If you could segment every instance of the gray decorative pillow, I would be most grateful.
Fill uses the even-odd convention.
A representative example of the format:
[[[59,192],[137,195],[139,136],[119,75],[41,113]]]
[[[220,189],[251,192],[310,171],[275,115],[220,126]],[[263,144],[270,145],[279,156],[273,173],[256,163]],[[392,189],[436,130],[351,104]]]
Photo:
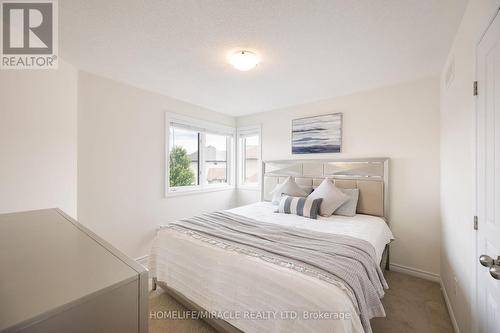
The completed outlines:
[[[356,211],[359,195],[359,189],[341,189],[341,191],[345,194],[349,196],[349,199],[336,210],[335,209],[334,215],[339,215],[351,217],[356,215]]]
[[[330,179],[325,178],[321,184],[307,197],[311,199],[315,199],[322,198],[323,200],[320,207],[320,215],[328,217],[332,215],[335,210],[336,210],[350,198],[336,187]]]
[[[288,177],[284,183],[276,185],[275,189],[271,192],[273,195],[272,200],[272,204],[277,205],[279,204],[282,194],[298,197],[307,197],[308,193],[299,186],[292,177]]]
[[[323,198],[316,199],[312,199],[301,197],[295,197],[283,195],[280,200],[278,208],[277,213],[293,214],[313,219],[317,219],[318,214],[322,199]]]

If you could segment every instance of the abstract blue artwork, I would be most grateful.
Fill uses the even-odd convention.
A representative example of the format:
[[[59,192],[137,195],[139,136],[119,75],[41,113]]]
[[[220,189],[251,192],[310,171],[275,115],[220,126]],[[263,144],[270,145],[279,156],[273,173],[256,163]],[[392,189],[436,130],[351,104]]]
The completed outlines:
[[[292,121],[292,154],[304,154],[327,153],[337,153],[341,152],[342,133],[342,113],[337,113],[333,114],[323,115],[318,116],[296,119]]]

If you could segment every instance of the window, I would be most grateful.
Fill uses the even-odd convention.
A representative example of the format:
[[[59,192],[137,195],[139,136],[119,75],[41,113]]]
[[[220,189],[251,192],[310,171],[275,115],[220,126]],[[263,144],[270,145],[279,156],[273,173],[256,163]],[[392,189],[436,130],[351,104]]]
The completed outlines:
[[[212,134],[206,134],[205,147],[205,175],[207,184],[227,183],[228,174],[227,169],[228,154],[227,145],[228,137],[224,135]]]
[[[199,141],[200,133],[196,131],[184,129],[179,127],[171,126],[170,131],[169,167],[169,187],[192,186],[199,185]]]
[[[258,155],[259,145],[259,138],[256,134],[252,136],[247,136],[242,139],[244,157],[243,158],[243,184],[258,184],[259,168],[259,159]]]
[[[260,127],[249,127],[238,129],[239,151],[239,175],[239,185],[242,187],[249,187],[258,188],[260,180],[261,161],[260,134]]]
[[[173,114],[167,114],[168,145],[167,168],[167,193],[209,190],[230,187],[231,183],[232,168],[231,157],[235,155],[230,152],[234,147],[233,140],[234,129]]]

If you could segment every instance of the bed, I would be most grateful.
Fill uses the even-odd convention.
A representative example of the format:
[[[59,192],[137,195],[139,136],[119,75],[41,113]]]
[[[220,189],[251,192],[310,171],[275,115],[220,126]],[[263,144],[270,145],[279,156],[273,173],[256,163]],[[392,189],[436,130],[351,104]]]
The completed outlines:
[[[196,311],[220,332],[371,332],[370,326],[361,320],[359,305],[353,300],[350,288],[344,284],[305,273],[302,267],[294,269],[251,253],[218,244],[212,239],[193,237],[193,232],[183,232],[167,224],[159,230],[154,241],[150,257],[151,275],[159,286],[189,308]],[[252,204],[232,209],[210,218],[224,218],[261,223],[262,228],[283,228],[299,235],[321,235],[325,237],[342,237],[367,243],[373,248],[373,261],[383,267],[388,266],[388,245],[394,237],[388,226],[388,159],[372,159],[368,160],[330,161],[271,161],[263,164],[262,183],[262,202]],[[337,216],[321,217],[316,221],[295,215],[275,213],[276,207],[269,202],[271,190],[288,176],[293,176],[302,187],[314,187],[326,177],[333,178],[338,187],[359,188],[360,195],[356,217]],[[383,309],[373,312],[370,317],[384,315]],[[383,292],[377,295],[383,297]]]

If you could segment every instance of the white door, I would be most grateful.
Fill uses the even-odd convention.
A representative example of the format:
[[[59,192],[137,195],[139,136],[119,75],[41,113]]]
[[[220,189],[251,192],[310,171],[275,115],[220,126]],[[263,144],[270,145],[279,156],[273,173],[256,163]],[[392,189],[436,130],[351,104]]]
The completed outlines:
[[[477,254],[483,254],[477,265],[477,307],[476,320],[480,333],[500,333],[500,279],[500,253],[500,17],[498,14],[479,44],[477,51],[477,75],[479,92],[477,99],[477,210],[479,225],[477,237]]]

